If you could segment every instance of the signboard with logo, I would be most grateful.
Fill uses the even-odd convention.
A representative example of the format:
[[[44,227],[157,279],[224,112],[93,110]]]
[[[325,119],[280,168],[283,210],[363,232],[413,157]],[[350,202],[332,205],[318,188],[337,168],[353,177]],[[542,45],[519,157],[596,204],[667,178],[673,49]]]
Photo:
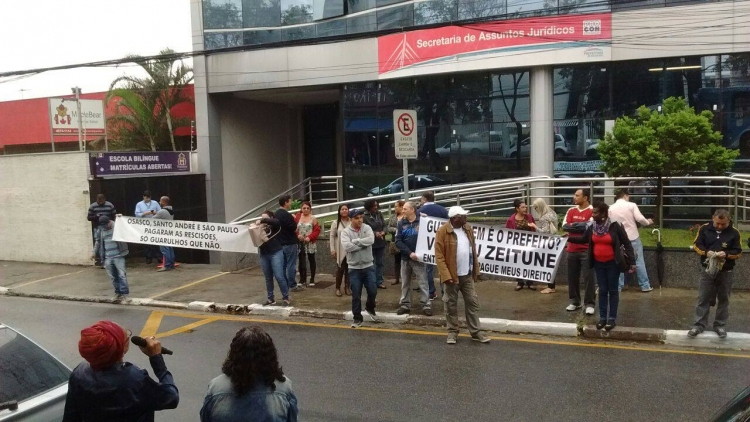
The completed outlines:
[[[52,134],[60,136],[78,135],[79,122],[78,121],[78,108],[75,99],[49,98],[49,110],[52,129]],[[106,127],[106,119],[102,100],[91,100],[81,99],[81,108],[82,124],[83,130],[86,135],[104,135]]]
[[[378,38],[378,53],[379,73],[382,78],[410,76],[425,73],[436,73],[561,63],[591,62],[609,60],[611,56],[612,20],[610,13],[554,16],[499,21],[458,26],[454,25],[387,35]]]
[[[418,159],[418,153],[417,120],[417,114],[415,110],[397,110],[393,111],[394,142],[395,146],[395,155],[396,159]]]
[[[106,152],[102,153],[93,153],[90,158],[92,171],[92,175],[99,177],[104,176],[169,173],[188,173],[191,171],[190,158],[190,152]]]

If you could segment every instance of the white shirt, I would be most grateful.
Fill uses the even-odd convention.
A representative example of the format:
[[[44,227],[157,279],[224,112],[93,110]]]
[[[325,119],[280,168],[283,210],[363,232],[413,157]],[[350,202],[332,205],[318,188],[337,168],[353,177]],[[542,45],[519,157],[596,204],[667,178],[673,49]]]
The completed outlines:
[[[454,232],[457,237],[457,254],[456,258],[457,262],[457,276],[465,276],[471,273],[472,255],[471,244],[463,228],[454,228]]]
[[[619,198],[609,209],[609,216],[611,220],[621,223],[631,241],[638,239],[639,237],[638,227],[636,222],[640,223],[646,227],[650,224],[647,218],[643,216],[636,204]]]

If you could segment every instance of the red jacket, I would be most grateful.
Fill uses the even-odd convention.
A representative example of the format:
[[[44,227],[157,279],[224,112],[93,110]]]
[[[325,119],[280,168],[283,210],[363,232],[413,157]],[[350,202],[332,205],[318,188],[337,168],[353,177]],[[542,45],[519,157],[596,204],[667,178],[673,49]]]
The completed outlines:
[[[515,230],[516,228],[517,230],[516,223],[516,213],[514,213],[506,222],[506,228]],[[535,225],[535,221],[533,217],[530,213],[527,213],[525,217],[528,223],[534,223]],[[536,231],[536,229],[531,228],[530,231]]]
[[[313,218],[313,229],[309,236],[308,236],[310,240],[310,243],[315,243],[320,234],[321,230],[320,226],[317,220],[318,219]],[[302,214],[301,212],[295,214],[295,222],[299,224]],[[299,231],[296,231],[297,235],[299,236]]]

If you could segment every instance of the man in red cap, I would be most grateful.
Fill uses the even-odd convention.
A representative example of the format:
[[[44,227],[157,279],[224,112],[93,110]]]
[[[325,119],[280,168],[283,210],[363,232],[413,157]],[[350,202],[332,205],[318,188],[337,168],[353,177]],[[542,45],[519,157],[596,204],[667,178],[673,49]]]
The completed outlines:
[[[179,395],[172,376],[167,369],[161,353],[161,343],[153,337],[146,338],[147,347],[140,347],[141,351],[148,356],[153,370],[159,381],[153,381],[146,371],[122,360],[129,348],[130,332],[112,321],[100,321],[81,331],[81,338],[78,345],[80,354],[87,361],[78,365],[70,377],[63,422],[104,421],[114,422],[125,421],[154,422],[154,411],[177,408]]]

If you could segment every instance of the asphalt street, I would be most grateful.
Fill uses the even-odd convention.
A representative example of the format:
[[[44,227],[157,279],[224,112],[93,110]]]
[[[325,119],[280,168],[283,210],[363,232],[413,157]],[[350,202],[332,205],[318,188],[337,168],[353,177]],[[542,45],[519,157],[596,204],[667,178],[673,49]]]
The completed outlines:
[[[300,406],[300,421],[496,421],[704,421],[750,382],[750,355],[725,355],[702,351],[619,343],[607,344],[524,336],[495,336],[492,344],[478,344],[463,336],[455,346],[447,346],[443,331],[410,330],[383,324],[355,331],[342,323],[325,323],[318,320],[264,320],[222,315],[171,312],[146,308],[0,297],[0,321],[22,331],[73,368],[81,361],[76,348],[80,329],[101,319],[111,319],[140,334],[154,334],[176,354],[166,357],[168,367],[174,375],[182,398],[177,410],[157,413],[157,421],[197,421],[207,383],[218,374],[233,334],[244,325],[259,324],[274,337],[285,373],[291,378]],[[125,359],[150,370],[146,357],[133,347]]]

